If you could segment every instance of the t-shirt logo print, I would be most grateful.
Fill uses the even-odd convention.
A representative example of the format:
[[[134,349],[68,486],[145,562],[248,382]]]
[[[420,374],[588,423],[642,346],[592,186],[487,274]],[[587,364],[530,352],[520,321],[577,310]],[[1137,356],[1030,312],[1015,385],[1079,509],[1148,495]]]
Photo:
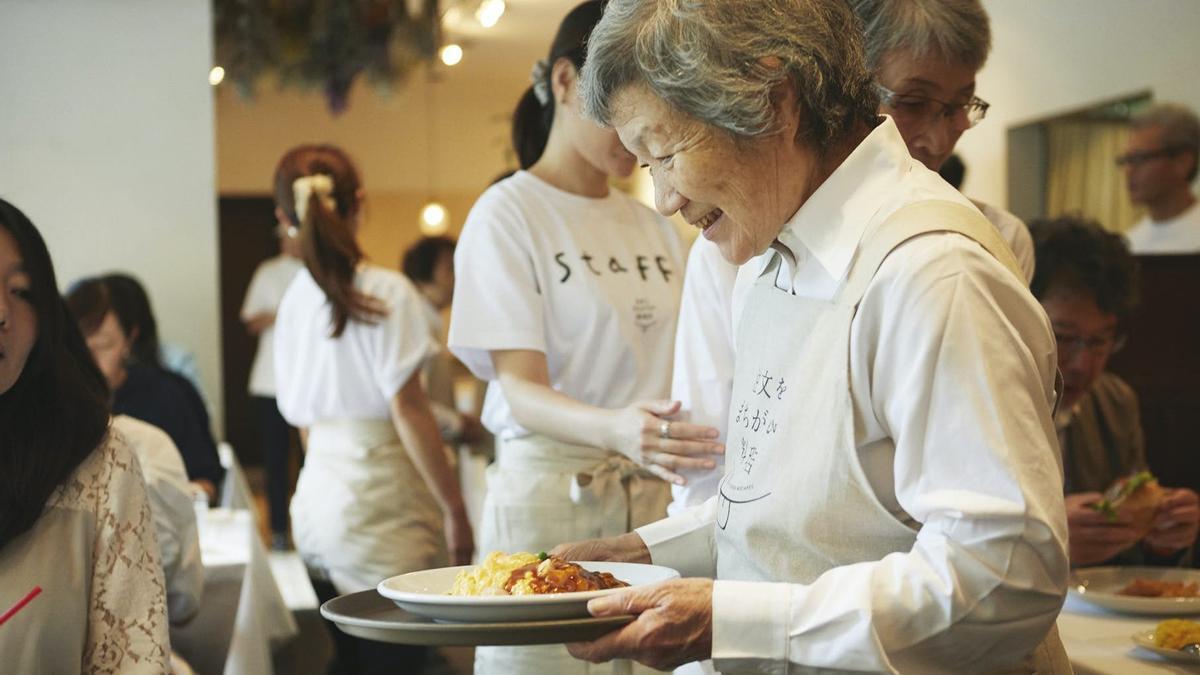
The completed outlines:
[[[656,307],[652,302],[644,298],[636,298],[633,308],[635,325],[639,326],[644,333],[657,323],[659,323],[655,315]]]

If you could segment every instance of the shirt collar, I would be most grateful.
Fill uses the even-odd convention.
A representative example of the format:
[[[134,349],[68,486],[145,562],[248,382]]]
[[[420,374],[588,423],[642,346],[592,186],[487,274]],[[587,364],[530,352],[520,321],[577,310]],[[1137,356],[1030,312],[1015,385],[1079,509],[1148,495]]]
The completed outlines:
[[[841,280],[866,229],[887,198],[889,191],[895,188],[910,171],[914,162],[893,120],[885,114],[874,130],[863,140],[787,222],[776,240],[799,257],[799,251],[806,250],[834,280]],[[765,268],[773,256],[762,256],[760,271]]]

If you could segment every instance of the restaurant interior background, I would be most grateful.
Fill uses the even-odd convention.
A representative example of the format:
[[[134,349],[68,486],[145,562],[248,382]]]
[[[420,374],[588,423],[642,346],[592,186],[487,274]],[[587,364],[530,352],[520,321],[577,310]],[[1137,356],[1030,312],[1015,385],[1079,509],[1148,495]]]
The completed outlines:
[[[195,352],[217,427],[238,447],[235,423],[246,370],[235,313],[253,264],[270,250],[270,178],[282,151],[302,141],[327,141],[342,146],[356,159],[366,181],[367,209],[361,240],[376,263],[396,267],[402,250],[420,236],[419,211],[433,199],[447,207],[447,233],[458,233],[473,201],[497,175],[516,166],[508,144],[508,117],[557,23],[575,0],[510,0],[501,21],[487,30],[472,19],[479,0],[442,2],[443,11],[457,7],[461,17],[443,22],[442,40],[463,45],[462,63],[415,68],[407,83],[384,95],[361,77],[351,89],[346,110],[334,116],[322,92],[280,88],[270,76],[261,82],[253,99],[245,99],[230,82],[210,86],[209,73],[215,64],[211,0],[0,0],[0,81],[7,96],[0,110],[0,194],[20,205],[46,234],[63,286],[82,276],[117,269],[129,271],[147,283],[164,337]],[[978,81],[978,94],[992,104],[986,121],[963,137],[958,148],[968,167],[964,192],[982,200],[1007,205],[1026,219],[1070,191],[1053,183],[1048,155],[1056,127],[1116,103],[1166,99],[1200,109],[1200,81],[1193,70],[1200,59],[1200,1],[1168,0],[1140,3],[1123,0],[992,0],[984,3],[992,19],[994,50]],[[1108,224],[1119,229],[1132,223],[1133,212],[1116,205],[1121,218]],[[644,175],[627,187],[642,196],[649,194]],[[1096,178],[1081,173],[1067,180],[1090,183]],[[257,453],[243,451],[243,460],[253,465]]]

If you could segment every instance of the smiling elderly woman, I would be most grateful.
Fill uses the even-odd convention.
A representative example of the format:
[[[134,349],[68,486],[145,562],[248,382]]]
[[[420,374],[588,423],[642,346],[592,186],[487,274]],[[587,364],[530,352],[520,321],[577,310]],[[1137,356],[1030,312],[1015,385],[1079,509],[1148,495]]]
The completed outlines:
[[[875,116],[877,105],[854,17],[842,0],[611,0],[589,43],[581,90],[589,116],[615,127],[626,146],[651,168],[660,212],[681,214],[742,268],[734,304],[737,355],[724,476],[717,498],[622,537],[565,545],[555,552],[579,559],[612,558],[664,564],[695,577],[592,601],[593,614],[638,613],[638,620],[598,641],[571,646],[573,655],[595,661],[627,656],[660,668],[711,656],[723,672],[801,667],[887,672],[1070,672],[1053,626],[1065,592],[1067,572],[1061,465],[1054,445],[1055,349],[1048,321],[1024,285],[1011,252],[979,211],[909,153],[892,119]]]

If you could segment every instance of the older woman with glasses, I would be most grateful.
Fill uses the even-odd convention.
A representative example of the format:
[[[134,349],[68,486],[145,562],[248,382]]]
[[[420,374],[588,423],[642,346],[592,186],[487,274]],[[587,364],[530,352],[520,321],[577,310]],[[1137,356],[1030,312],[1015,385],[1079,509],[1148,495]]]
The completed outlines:
[[[743,295],[735,297],[736,351],[724,477],[713,500],[625,535],[559,546],[556,552],[577,559],[607,558],[668,565],[693,578],[633,589],[592,601],[594,615],[636,614],[636,621],[593,642],[570,646],[574,656],[594,661],[627,656],[660,669],[712,656],[720,672],[802,669],[936,673],[976,671],[1071,672],[1053,626],[1065,594],[1068,566],[1060,465],[1054,439],[1054,342],[1048,320],[1028,290],[1009,248],[973,205],[910,154],[892,118],[877,116],[878,93],[866,64],[854,14],[842,0],[727,0],[714,4],[675,0],[611,0],[590,39],[580,90],[587,115],[616,129],[623,143],[651,170],[661,213],[680,213],[749,278]]]
[[[1146,454],[1137,395],[1121,378],[1105,371],[1109,357],[1124,344],[1124,327],[1137,302],[1137,263],[1121,236],[1107,232],[1097,223],[1073,216],[1035,223],[1033,230],[1039,266],[1031,287],[1049,316],[1058,344],[1058,364],[1066,385],[1055,421],[1062,444],[1071,564],[1173,565],[1185,563],[1200,526],[1200,499],[1193,490],[1169,487],[1148,531],[1120,510],[1111,518],[1094,508],[1112,483],[1146,467]]]

